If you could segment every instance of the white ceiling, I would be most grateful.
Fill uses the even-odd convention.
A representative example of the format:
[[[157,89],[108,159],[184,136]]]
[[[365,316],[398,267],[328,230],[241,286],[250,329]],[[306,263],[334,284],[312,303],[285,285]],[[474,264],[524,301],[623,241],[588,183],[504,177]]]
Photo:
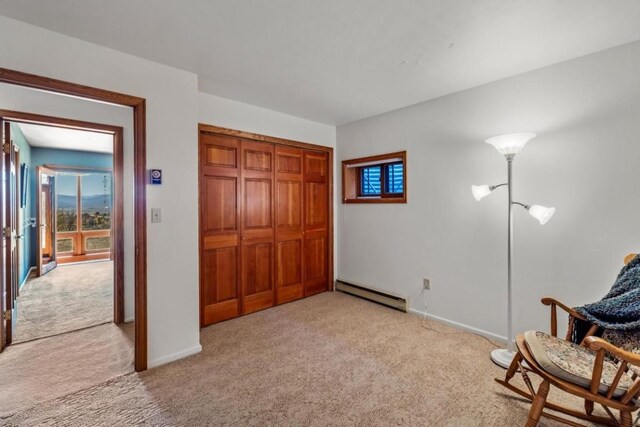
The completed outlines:
[[[0,0],[0,14],[139,56],[197,73],[202,91],[329,124],[341,124],[402,107],[636,40],[640,39],[640,1],[632,0],[214,0],[56,0]]]
[[[35,124],[19,123],[18,125],[29,143],[33,147],[38,147],[106,153],[112,154],[113,142],[113,135],[103,133],[57,127]]]

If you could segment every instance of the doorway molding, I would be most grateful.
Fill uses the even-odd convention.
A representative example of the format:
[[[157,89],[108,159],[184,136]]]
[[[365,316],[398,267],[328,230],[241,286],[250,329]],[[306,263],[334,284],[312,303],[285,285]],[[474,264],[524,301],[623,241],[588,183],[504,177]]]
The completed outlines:
[[[3,68],[0,68],[0,82],[67,95],[129,107],[133,109],[134,163],[134,252],[135,345],[134,367],[136,371],[143,371],[147,369],[147,269],[146,202],[146,100],[143,98],[88,86]]]
[[[113,321],[117,324],[124,323],[124,237],[123,154],[123,127],[57,117],[0,109],[0,117],[9,122],[18,123],[35,124],[62,128],[97,132],[112,135],[113,139],[112,159],[112,168],[108,168],[113,177],[113,198],[112,241],[114,268],[114,312]],[[66,171],[76,171],[84,169],[94,171],[107,169],[74,167],[60,165],[44,164],[40,165],[53,170]],[[40,198],[36,196],[36,205],[39,205]],[[37,241],[41,235],[37,232]],[[36,214],[39,215],[39,207]]]

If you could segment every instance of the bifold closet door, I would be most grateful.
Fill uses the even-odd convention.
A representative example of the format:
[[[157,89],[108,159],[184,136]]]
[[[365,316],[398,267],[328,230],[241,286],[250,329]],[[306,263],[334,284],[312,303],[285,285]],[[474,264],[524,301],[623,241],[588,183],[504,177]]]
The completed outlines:
[[[241,304],[239,280],[240,276],[240,218],[239,214],[240,174],[240,140],[233,138],[200,134],[200,214],[201,256],[200,269],[201,281],[200,286],[201,326],[205,326],[224,320],[239,316]]]
[[[330,176],[329,153],[304,147],[259,141],[230,134],[218,134],[200,130],[200,171],[199,175],[200,225],[200,294],[201,314],[201,327],[329,290],[330,234]]]
[[[275,249],[274,212],[275,208],[274,197],[274,146],[270,144],[242,140],[241,147],[241,183],[241,226],[242,302],[242,313],[246,314],[270,307],[274,305],[275,289]]]
[[[303,150],[295,148],[276,146],[275,150],[276,162],[276,297],[276,303],[281,304],[304,297],[303,275]]]
[[[328,156],[326,152],[318,152],[306,150],[303,155],[304,205],[304,266],[303,270],[304,290],[304,295],[307,296],[328,290],[328,255],[329,245],[328,241],[329,219]]]

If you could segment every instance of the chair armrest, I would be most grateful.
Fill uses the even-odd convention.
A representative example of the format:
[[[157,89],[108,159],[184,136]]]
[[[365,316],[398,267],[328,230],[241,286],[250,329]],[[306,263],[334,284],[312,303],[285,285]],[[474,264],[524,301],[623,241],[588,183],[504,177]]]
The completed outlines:
[[[555,305],[561,308],[570,315],[581,320],[588,320],[579,313],[573,309],[567,306],[561,302],[551,297],[546,297],[541,299],[542,304],[547,306],[551,305],[551,306]]]
[[[616,346],[601,338],[593,336],[589,336],[585,338],[584,343],[588,349],[596,351],[603,350],[614,356],[617,359],[631,364],[640,367],[640,354],[638,354],[626,351]]]
[[[545,297],[541,299],[542,304],[551,307],[551,335],[557,338],[557,312],[556,307],[560,307],[571,316],[578,319],[587,321],[583,316],[573,309],[569,307],[557,300],[551,297]]]

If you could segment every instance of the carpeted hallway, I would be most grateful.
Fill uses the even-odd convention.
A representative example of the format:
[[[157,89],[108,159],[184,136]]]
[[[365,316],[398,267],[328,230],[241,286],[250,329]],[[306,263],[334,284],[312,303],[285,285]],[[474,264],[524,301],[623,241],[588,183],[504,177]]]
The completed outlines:
[[[14,330],[13,342],[18,343],[80,329],[112,321],[113,317],[113,261],[103,261],[69,265],[61,265],[43,276],[28,279],[20,292],[17,302],[17,317]]]
[[[132,373],[42,403],[0,419],[0,424],[11,426],[25,425],[82,425],[103,426],[120,425],[189,426],[212,425],[245,426],[281,425],[290,426],[524,426],[529,404],[514,397],[492,380],[505,372],[491,363],[488,356],[493,345],[485,339],[432,322],[425,329],[422,319],[340,293],[325,293],[316,296],[215,325],[201,331],[202,353],[140,374]],[[558,426],[556,422],[543,418],[540,426]],[[551,398],[563,398],[562,394],[551,392]],[[576,408],[582,407],[579,401],[572,401]]]
[[[2,417],[33,407],[43,402],[70,394],[134,371],[133,363],[134,353],[134,323],[119,325],[109,323],[53,337],[41,339],[10,346],[0,355],[0,425],[3,425]]]

